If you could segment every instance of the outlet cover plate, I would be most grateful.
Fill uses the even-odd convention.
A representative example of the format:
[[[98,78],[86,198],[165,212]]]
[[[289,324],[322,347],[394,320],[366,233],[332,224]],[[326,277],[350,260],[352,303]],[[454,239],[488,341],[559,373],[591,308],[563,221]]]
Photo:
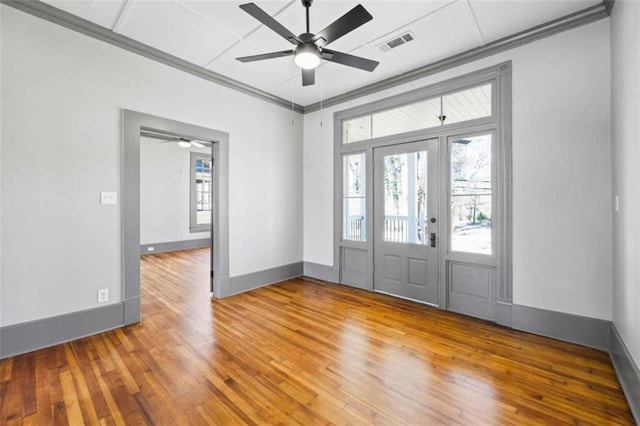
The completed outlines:
[[[102,289],[98,290],[98,303],[103,303],[108,301],[109,299],[109,290],[107,289]]]

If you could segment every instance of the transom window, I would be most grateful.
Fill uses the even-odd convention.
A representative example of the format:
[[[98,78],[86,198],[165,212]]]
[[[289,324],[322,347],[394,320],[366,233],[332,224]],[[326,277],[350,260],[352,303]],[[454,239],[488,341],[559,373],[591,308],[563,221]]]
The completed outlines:
[[[414,131],[426,129],[492,116],[492,83],[482,85],[431,98],[417,102],[342,121],[342,144],[346,144]]]

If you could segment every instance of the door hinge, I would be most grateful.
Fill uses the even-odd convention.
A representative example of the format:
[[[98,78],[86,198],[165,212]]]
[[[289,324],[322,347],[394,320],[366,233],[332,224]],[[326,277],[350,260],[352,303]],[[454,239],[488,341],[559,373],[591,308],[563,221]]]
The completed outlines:
[[[210,278],[214,278],[214,271],[212,270],[210,270]]]

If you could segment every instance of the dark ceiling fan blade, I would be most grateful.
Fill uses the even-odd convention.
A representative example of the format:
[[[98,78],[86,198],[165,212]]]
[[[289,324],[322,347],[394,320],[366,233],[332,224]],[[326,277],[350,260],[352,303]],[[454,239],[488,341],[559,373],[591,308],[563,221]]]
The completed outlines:
[[[327,49],[322,49],[322,58],[329,61],[372,72],[379,64],[379,62],[356,56],[340,52],[334,51]]]
[[[290,56],[294,54],[293,50],[274,52],[264,54],[248,56],[236,58],[239,62],[250,62],[287,56]]]
[[[315,69],[302,69],[302,85],[305,86],[314,85],[315,83]]]
[[[293,44],[298,44],[301,42],[299,38],[256,5],[253,3],[249,3],[238,6],[263,24],[289,41]]]
[[[312,40],[314,42],[318,42],[323,38],[324,42],[318,44],[321,46],[327,45],[369,21],[373,19],[372,15],[361,5],[358,5],[352,9],[341,17],[315,35]]]

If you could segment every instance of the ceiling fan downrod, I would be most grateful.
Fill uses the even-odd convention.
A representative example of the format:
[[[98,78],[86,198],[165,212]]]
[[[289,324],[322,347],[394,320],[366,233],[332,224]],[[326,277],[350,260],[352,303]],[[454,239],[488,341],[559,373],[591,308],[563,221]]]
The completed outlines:
[[[310,33],[310,26],[309,9],[311,6],[313,2],[313,0],[301,0],[302,4],[305,8],[306,12],[306,33]]]

